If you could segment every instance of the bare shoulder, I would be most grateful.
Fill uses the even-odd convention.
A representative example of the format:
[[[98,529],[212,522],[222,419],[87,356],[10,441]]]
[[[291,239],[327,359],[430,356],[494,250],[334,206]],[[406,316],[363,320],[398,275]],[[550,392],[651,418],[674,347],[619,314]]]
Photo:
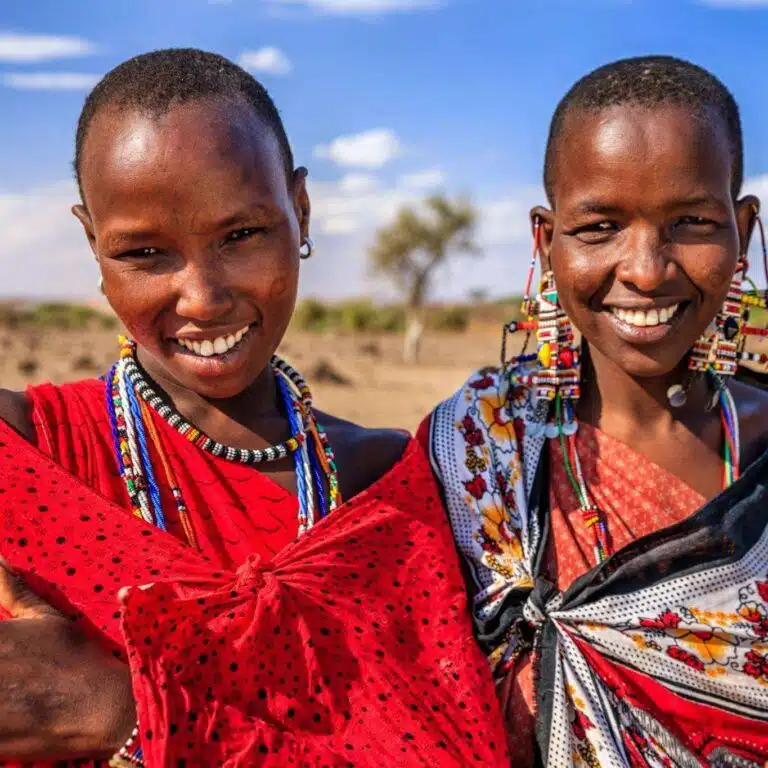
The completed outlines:
[[[742,453],[742,466],[747,466],[768,449],[768,390],[756,385],[742,381],[734,381],[730,386],[738,410]]]
[[[371,485],[390,470],[402,457],[411,439],[408,431],[392,429],[372,429],[322,413],[318,413],[318,419],[326,431],[336,457],[340,484],[343,497],[349,499]]]
[[[28,401],[24,393],[5,389],[0,389],[0,418],[7,423],[17,431],[26,439],[30,441],[34,441],[34,430],[31,418],[30,410]]]

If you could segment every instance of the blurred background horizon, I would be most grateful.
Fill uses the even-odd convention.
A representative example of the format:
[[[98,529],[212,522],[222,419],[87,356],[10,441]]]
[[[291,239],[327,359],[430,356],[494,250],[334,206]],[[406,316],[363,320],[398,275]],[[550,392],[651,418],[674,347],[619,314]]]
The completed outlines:
[[[299,307],[281,351],[309,377],[322,408],[365,424],[416,427],[422,416],[460,385],[473,367],[498,362],[501,325],[516,314],[530,256],[529,208],[544,201],[541,168],[550,117],[558,101],[578,78],[606,62],[640,54],[672,54],[704,66],[723,80],[740,104],[745,135],[746,191],[768,197],[768,108],[764,72],[768,71],[768,0],[360,0],[37,0],[28,3],[0,0],[0,386],[15,388],[44,380],[59,382],[103,373],[116,355],[117,324],[97,292],[97,267],[70,208],[78,200],[71,169],[76,121],[88,90],[110,69],[133,55],[163,47],[196,47],[220,53],[248,69],[266,86],[281,111],[297,163],[309,167],[315,256],[302,266]],[[453,243],[472,242],[474,255],[461,255],[462,247],[434,269],[428,292],[416,296],[370,268],[377,235],[406,205],[423,212],[425,199],[437,193],[449,201],[471,200],[471,212],[448,206],[445,223],[458,226]],[[416,316],[425,333],[411,360],[402,356],[407,318]],[[374,259],[401,278],[404,271],[381,246]],[[752,276],[764,286],[760,259],[754,258]],[[420,253],[420,268],[429,263],[430,253]]]
[[[363,296],[390,301],[395,295],[386,281],[371,276],[366,257],[376,229],[388,223],[402,204],[416,203],[432,192],[469,196],[478,213],[475,241],[482,252],[480,258],[450,260],[436,275],[431,300],[456,302],[479,296],[495,298],[516,293],[522,285],[530,247],[528,209],[544,199],[539,179],[549,119],[557,102],[575,80],[598,65],[626,56],[659,53],[685,57],[715,72],[733,92],[741,108],[745,134],[747,191],[768,193],[768,105],[762,72],[768,71],[768,0],[551,0],[542,4],[503,0],[145,0],[6,3],[0,11],[0,297],[96,299],[97,272],[84,237],[68,209],[77,199],[71,171],[75,123],[88,89],[113,66],[136,54],[161,47],[190,46],[216,51],[246,67],[269,89],[282,113],[298,163],[309,167],[317,256],[305,266],[300,294],[329,300]]]

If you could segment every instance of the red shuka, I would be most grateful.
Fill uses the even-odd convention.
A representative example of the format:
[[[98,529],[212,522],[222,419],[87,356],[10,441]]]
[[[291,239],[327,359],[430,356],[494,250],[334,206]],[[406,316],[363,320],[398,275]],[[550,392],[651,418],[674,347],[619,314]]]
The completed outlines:
[[[85,631],[109,648],[128,649],[147,765],[298,766],[507,766],[506,738],[486,660],[474,643],[455,545],[426,459],[414,442],[397,466],[375,484],[271,558],[252,553],[235,568],[191,550],[175,538],[144,523],[92,490],[27,444],[0,421],[0,553],[15,566],[36,592],[77,619]],[[131,590],[123,606],[118,605],[118,589],[150,583],[150,590]],[[249,502],[256,522],[261,514],[261,499]],[[212,504],[212,520],[220,514]]]

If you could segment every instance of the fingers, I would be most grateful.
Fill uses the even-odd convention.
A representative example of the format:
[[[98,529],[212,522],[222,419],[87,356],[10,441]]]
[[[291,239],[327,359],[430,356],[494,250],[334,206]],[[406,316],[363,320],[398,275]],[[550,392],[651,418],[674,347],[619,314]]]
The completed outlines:
[[[131,590],[137,587],[126,586],[121,588],[118,592],[118,598],[122,603],[126,600]],[[147,583],[149,584],[139,585],[137,588],[141,590],[147,590],[151,589],[155,585],[152,583]]]
[[[53,615],[58,615],[57,611],[51,606],[32,592],[20,578],[16,576],[11,566],[4,558],[0,557],[0,607],[13,618],[38,618]]]

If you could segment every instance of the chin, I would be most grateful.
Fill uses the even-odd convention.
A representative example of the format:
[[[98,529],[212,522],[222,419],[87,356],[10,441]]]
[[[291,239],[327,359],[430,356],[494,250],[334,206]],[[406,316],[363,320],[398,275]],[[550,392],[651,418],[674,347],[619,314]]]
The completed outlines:
[[[649,379],[666,377],[676,372],[687,369],[687,350],[681,354],[664,354],[656,356],[636,352],[632,354],[623,356],[617,361],[620,368],[631,377],[638,379]]]

